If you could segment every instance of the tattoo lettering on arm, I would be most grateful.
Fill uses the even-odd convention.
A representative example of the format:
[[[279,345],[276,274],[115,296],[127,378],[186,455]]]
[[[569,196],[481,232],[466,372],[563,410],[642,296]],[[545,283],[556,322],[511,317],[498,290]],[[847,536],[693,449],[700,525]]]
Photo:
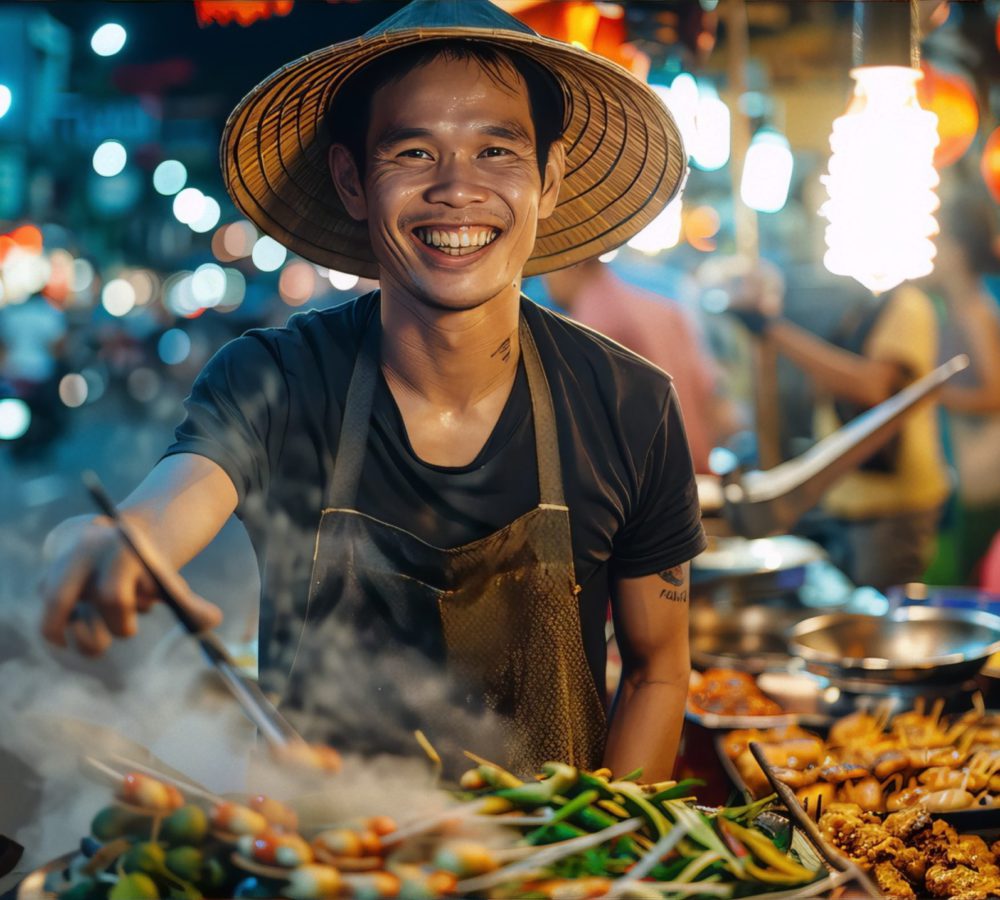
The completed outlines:
[[[683,587],[685,583],[683,569],[681,566],[676,566],[669,569],[664,570],[658,573],[661,580],[662,580],[672,587],[661,590],[659,595],[661,599],[665,599],[675,602],[687,602],[688,598],[688,591]]]
[[[495,358],[499,355],[504,363],[510,360],[511,354],[511,339],[508,337],[503,341],[495,351],[491,354],[491,358]]]

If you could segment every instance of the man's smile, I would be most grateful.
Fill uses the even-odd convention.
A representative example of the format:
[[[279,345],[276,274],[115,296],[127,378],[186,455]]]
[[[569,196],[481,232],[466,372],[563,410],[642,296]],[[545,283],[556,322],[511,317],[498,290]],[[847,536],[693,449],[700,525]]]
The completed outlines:
[[[451,256],[466,256],[480,251],[498,237],[500,233],[499,229],[491,226],[467,225],[460,226],[433,225],[417,227],[412,233],[424,244],[444,254]]]

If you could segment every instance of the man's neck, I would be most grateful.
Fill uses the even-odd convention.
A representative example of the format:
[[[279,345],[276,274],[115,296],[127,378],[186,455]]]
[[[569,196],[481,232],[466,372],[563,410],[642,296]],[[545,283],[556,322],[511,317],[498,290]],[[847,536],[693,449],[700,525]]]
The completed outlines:
[[[408,296],[394,295],[383,288],[381,310],[383,336],[381,354],[383,370],[394,393],[402,390],[432,404],[451,408],[457,412],[467,410],[498,390],[508,393],[515,376],[520,350],[518,330],[519,314],[519,292],[496,298],[474,309],[453,311],[437,309]]]

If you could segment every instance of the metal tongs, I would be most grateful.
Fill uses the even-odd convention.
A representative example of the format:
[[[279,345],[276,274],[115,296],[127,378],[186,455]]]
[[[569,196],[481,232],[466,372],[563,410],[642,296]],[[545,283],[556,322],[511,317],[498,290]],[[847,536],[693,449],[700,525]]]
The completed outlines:
[[[209,663],[214,667],[247,716],[256,726],[271,748],[282,748],[305,741],[268,699],[255,681],[242,673],[221,640],[214,632],[201,630],[186,611],[184,601],[191,596],[191,591],[178,573],[165,563],[146,538],[135,530],[120,514],[95,473],[87,470],[82,476],[86,488],[102,512],[114,521],[120,535],[152,578],[164,602],[172,611],[182,626],[200,646]]]
[[[807,510],[817,505],[826,490],[838,477],[857,466],[898,432],[906,416],[920,402],[938,390],[953,376],[969,366],[968,356],[962,354],[954,357],[886,400],[859,416],[816,444],[800,456],[766,471],[734,472],[724,478],[721,487],[722,512],[734,534],[749,538],[762,537],[789,530]]]

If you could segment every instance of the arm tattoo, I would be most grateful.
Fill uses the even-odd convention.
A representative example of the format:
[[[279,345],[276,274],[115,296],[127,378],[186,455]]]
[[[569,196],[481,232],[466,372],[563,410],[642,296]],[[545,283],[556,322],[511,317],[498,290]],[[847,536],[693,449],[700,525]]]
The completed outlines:
[[[677,566],[664,570],[658,573],[660,578],[672,587],[664,589],[660,591],[660,598],[676,602],[687,602],[688,596],[682,566]]]
[[[677,587],[681,586],[684,582],[682,566],[676,566],[669,569],[664,570],[658,573],[661,579],[671,585]]]
[[[511,354],[511,339],[508,337],[503,341],[495,351],[491,354],[491,358],[495,358],[497,355],[501,356],[503,362],[509,361]]]

